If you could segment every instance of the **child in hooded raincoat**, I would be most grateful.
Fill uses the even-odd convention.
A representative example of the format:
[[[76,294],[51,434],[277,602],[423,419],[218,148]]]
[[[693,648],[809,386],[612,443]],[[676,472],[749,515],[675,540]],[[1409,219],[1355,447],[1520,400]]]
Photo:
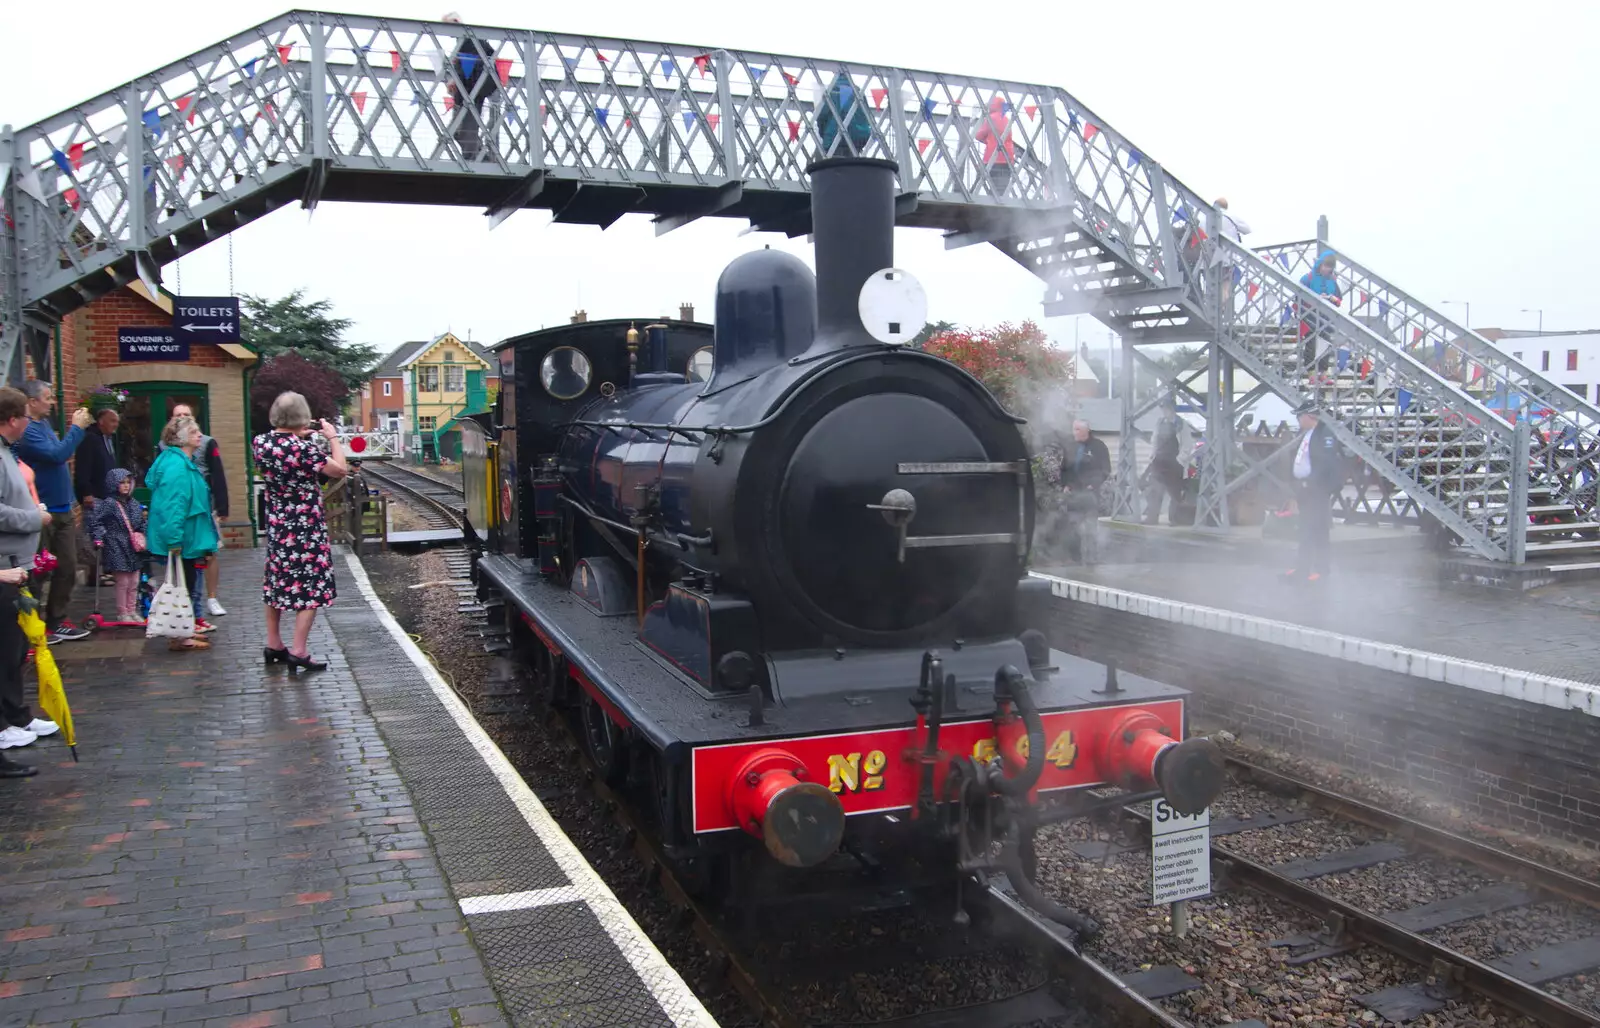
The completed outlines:
[[[1311,368],[1310,377],[1312,384],[1333,384],[1333,378],[1327,375],[1330,356],[1326,351],[1331,344],[1332,318],[1312,310],[1302,308],[1300,330],[1303,343],[1302,361]],[[1300,279],[1300,283],[1335,306],[1342,305],[1342,292],[1335,276],[1337,255],[1332,249],[1325,249],[1319,254],[1316,265]]]
[[[139,622],[138,583],[144,560],[133,534],[143,533],[147,523],[146,511],[132,496],[134,480],[131,471],[117,467],[106,474],[107,498],[90,508],[87,515],[88,527],[103,570],[114,576],[118,621]]]

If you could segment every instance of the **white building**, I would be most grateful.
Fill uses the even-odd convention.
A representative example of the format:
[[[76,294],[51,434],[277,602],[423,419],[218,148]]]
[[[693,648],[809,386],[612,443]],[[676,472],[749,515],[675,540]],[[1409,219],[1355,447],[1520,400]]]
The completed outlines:
[[[1590,402],[1600,402],[1600,330],[1537,333],[1533,331],[1488,328],[1477,330],[1496,347],[1544,376]]]

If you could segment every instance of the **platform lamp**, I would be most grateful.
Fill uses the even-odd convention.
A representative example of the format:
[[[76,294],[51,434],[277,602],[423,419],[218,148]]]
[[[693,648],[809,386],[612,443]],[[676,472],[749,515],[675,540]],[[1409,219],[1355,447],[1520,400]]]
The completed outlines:
[[[1445,300],[1440,303],[1454,305],[1462,305],[1465,309],[1465,322],[1464,327],[1470,329],[1470,302],[1462,301]]]
[[[1536,313],[1538,316],[1538,329],[1537,334],[1542,337],[1542,317],[1543,313],[1542,309],[1522,309],[1518,312],[1525,313]]]

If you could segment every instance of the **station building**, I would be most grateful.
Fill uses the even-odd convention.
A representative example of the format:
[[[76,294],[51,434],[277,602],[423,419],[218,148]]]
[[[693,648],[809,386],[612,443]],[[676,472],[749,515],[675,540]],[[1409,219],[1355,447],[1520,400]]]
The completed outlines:
[[[482,347],[446,332],[429,340],[403,343],[383,360],[360,389],[357,423],[365,431],[403,433],[407,452],[454,458],[459,455],[460,431],[450,426],[460,416],[487,411],[499,388],[498,365]]]
[[[57,388],[58,430],[77,407],[116,407],[121,415],[117,444],[122,463],[134,473],[140,486],[135,496],[148,503],[148,493],[142,488],[143,476],[159,451],[160,434],[176,404],[187,403],[193,408],[203,430],[217,440],[227,476],[230,496],[230,516],[222,528],[227,547],[254,546],[247,458],[248,439],[259,427],[250,425],[248,396],[250,377],[259,360],[247,344],[191,344],[185,359],[126,360],[119,351],[118,328],[171,329],[174,297],[164,290],[153,294],[137,280],[68,315],[61,324],[51,369],[29,367],[30,376],[52,381]]]

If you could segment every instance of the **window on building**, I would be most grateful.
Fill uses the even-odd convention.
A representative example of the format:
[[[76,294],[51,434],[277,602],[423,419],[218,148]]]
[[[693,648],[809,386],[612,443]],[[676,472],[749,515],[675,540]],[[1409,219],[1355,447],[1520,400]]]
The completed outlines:
[[[1542,351],[1541,370],[1546,372],[1550,370],[1550,355],[1549,351]]]
[[[418,374],[419,378],[418,390],[424,392],[438,392],[440,381],[440,368],[434,364],[420,367]]]
[[[388,397],[392,395],[392,389],[393,383],[389,381],[385,381],[382,385],[382,395]]]
[[[1588,399],[1588,390],[1586,384],[1569,384],[1564,387],[1573,393],[1577,396],[1584,399]]]
[[[465,392],[465,367],[460,365],[445,366],[444,373],[444,392]]]
[[[437,426],[437,420],[436,416],[418,416],[418,432],[434,432]]]
[[[1574,371],[1578,369],[1578,355],[1579,351],[1576,349],[1569,349],[1567,352],[1567,370]]]

